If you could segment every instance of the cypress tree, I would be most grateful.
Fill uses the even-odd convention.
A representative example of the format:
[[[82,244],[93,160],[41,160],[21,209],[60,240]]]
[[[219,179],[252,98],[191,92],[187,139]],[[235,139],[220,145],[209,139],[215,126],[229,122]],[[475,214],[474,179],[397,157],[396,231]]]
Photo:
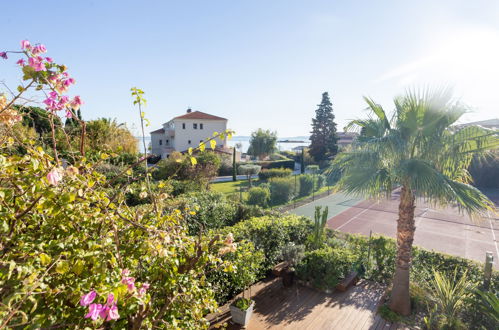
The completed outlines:
[[[322,94],[322,102],[318,106],[315,118],[312,119],[312,130],[310,139],[311,141],[309,153],[317,163],[328,159],[337,154],[338,148],[337,144],[336,125],[334,121],[335,115],[334,117],[332,105],[327,91]]]

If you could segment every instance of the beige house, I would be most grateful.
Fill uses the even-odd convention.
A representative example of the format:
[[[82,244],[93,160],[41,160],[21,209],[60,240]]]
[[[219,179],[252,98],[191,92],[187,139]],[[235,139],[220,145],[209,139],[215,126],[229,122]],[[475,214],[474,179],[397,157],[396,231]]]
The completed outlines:
[[[189,108],[185,114],[178,116],[163,124],[162,128],[151,132],[151,152],[156,155],[160,155],[162,158],[166,158],[174,151],[183,152],[187,151],[191,146],[193,148],[198,147],[199,143],[213,136],[213,132],[224,132],[227,128],[228,119],[198,111],[193,111]],[[224,152],[232,152],[227,147],[227,140],[217,138],[216,150]]]

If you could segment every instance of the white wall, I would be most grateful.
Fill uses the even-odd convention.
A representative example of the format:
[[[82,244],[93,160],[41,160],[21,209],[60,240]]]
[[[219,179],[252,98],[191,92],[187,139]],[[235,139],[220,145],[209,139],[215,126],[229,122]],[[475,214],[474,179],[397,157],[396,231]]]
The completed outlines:
[[[200,141],[205,140],[213,135],[214,132],[222,132],[226,130],[227,126],[227,120],[212,120],[190,119],[174,119],[175,131],[175,143],[174,148],[178,151],[184,151],[191,147],[195,148],[199,145]],[[217,146],[224,147],[226,146],[226,139],[223,141],[217,138]],[[192,128],[195,122],[197,125],[197,129]],[[185,129],[181,128],[183,123],[185,123]],[[203,129],[200,129],[201,122],[203,125]],[[188,144],[189,139],[192,143]],[[206,148],[210,148],[208,144]]]

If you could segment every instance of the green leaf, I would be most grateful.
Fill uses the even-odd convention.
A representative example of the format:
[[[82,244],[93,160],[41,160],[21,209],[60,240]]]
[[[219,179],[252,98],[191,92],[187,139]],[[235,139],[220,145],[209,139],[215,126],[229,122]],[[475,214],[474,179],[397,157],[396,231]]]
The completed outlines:
[[[64,274],[70,270],[69,265],[67,261],[63,260],[64,261],[59,261],[56,266],[56,272],[60,274]]]
[[[51,257],[48,255],[44,253],[41,253],[39,256],[41,264],[44,266],[48,265],[51,261]]]

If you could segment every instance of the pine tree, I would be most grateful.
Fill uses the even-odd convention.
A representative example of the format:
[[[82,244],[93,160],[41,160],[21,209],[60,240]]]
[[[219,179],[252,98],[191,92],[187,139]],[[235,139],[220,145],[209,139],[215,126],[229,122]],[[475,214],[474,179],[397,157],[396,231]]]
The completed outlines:
[[[338,151],[336,129],[336,124],[334,121],[334,117],[332,105],[327,91],[322,94],[322,102],[318,106],[315,118],[312,119],[312,130],[310,139],[311,143],[309,150],[309,154],[313,157],[316,162],[319,162],[327,159],[335,155]]]

